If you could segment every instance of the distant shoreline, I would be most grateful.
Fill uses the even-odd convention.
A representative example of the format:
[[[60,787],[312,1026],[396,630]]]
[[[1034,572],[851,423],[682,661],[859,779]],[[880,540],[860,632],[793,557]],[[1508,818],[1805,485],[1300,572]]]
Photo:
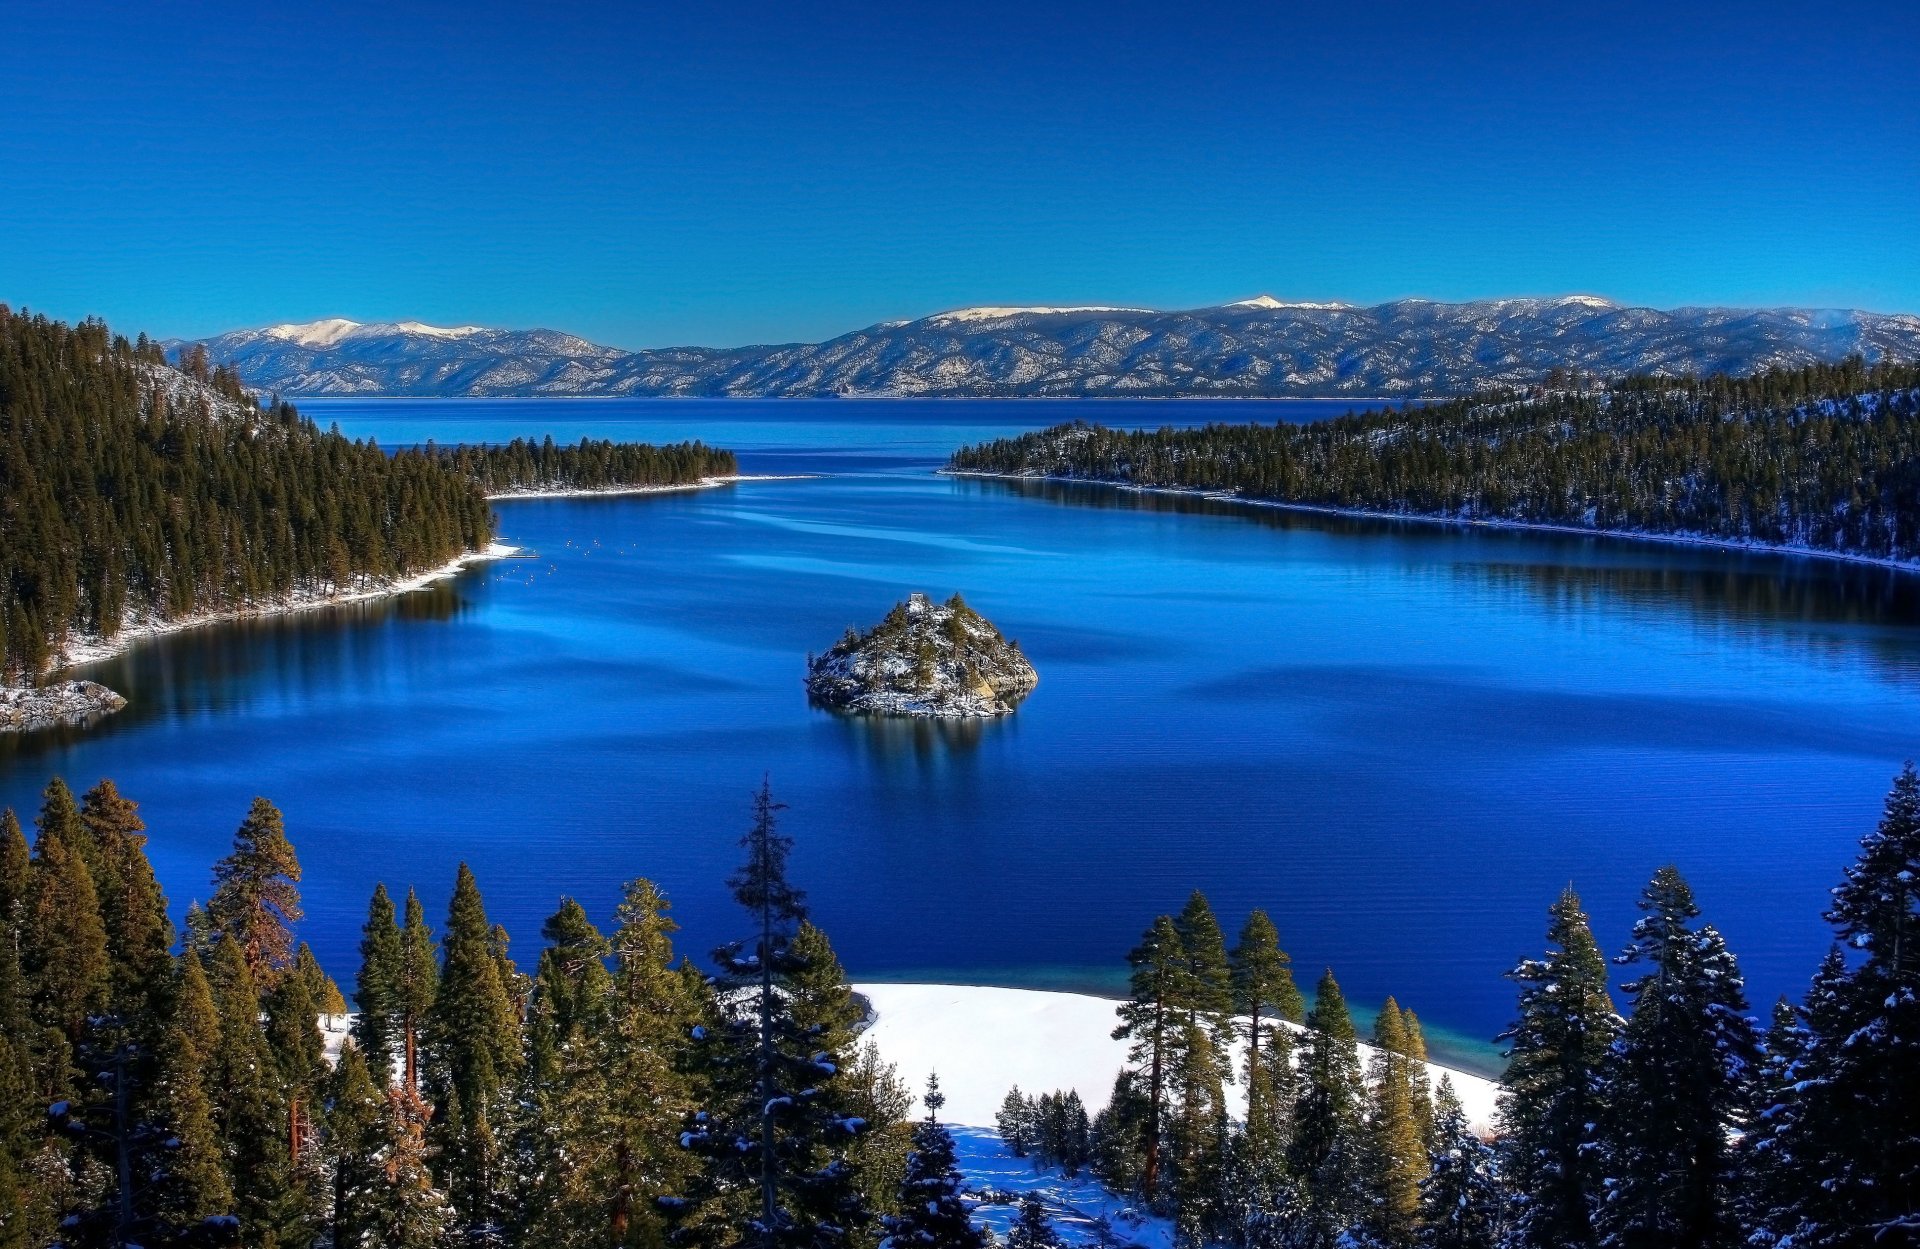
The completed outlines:
[[[1233,402],[1290,403],[1298,402],[1391,404],[1445,402],[1465,395],[1380,396],[1258,395],[920,395],[898,394],[771,395],[560,395],[538,394],[514,395],[350,395],[322,394],[304,395],[283,393],[280,397],[296,405],[314,402],[339,403],[368,402],[524,402],[529,400],[600,402],[655,400],[719,403],[760,402],[805,403],[847,401],[993,402],[1044,403],[1109,402]]]
[[[585,488],[532,489],[487,494],[488,501],[508,501],[542,499],[627,496],[702,490],[743,482],[812,479],[820,474],[731,474],[701,479],[697,482],[656,485]]]
[[[1464,518],[1418,513],[1403,513],[1253,498],[1226,491],[1210,491],[1194,488],[1151,486],[1089,478],[963,471],[943,467],[935,470],[936,475],[960,478],[1098,486],[1139,493],[1177,496],[1288,511],[1352,518],[1495,530],[1540,532],[1720,550],[1748,554],[1801,557],[1882,568],[1902,573],[1920,574],[1920,560],[1898,560],[1824,549],[1675,533],[1594,528],[1543,522]]]

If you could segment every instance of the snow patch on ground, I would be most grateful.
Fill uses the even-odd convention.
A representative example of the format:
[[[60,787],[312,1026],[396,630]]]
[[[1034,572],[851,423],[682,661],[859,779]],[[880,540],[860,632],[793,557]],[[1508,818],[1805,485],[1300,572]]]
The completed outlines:
[[[870,1001],[878,1018],[866,1034],[912,1089],[923,1088],[929,1072],[937,1072],[948,1100],[943,1115],[954,1123],[978,1127],[991,1126],[1006,1092],[1015,1085],[1030,1094],[1073,1089],[1093,1114],[1107,1104],[1115,1076],[1125,1064],[1128,1042],[1113,1039],[1116,1002],[1081,994],[988,987],[923,984],[861,984],[854,987]],[[1442,1074],[1450,1078],[1471,1124],[1483,1132],[1491,1129],[1500,1086],[1487,1078],[1428,1062],[1430,1080],[1436,1087]],[[1228,1087],[1229,1113],[1244,1114],[1244,1085]],[[1372,1046],[1360,1045],[1363,1064],[1372,1061]]]
[[[992,1230],[1002,1244],[1018,1214],[1020,1197],[1037,1196],[1067,1245],[1138,1245],[1146,1249],[1170,1249],[1173,1239],[1171,1223],[1143,1212],[1105,1190],[1087,1171],[1070,1178],[1057,1168],[1037,1168],[1031,1158],[1017,1158],[1006,1148],[997,1132],[989,1129],[958,1126],[949,1129],[955,1141],[957,1165],[963,1175],[973,1221]]]

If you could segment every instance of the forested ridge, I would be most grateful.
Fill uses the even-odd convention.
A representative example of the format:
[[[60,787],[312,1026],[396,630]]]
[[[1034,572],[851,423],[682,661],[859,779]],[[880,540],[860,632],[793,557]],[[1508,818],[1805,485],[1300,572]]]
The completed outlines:
[[[1857,358],[1835,365],[1696,379],[1636,377],[1593,388],[1553,377],[1540,387],[1298,425],[1227,425],[1131,432],[1077,423],[961,449],[950,458],[951,471],[1096,480],[1140,486],[1231,492],[1253,499],[1359,510],[1704,537],[1907,560],[1920,559],[1920,365],[1866,365]]]
[[[731,888],[744,922],[703,971],[675,953],[669,900],[646,878],[628,882],[608,929],[562,897],[526,973],[463,864],[437,931],[416,894],[374,887],[362,931],[352,1030],[331,1056],[319,1020],[346,1011],[344,995],[299,940],[301,865],[278,810],[256,798],[176,941],[137,805],[104,780],[78,799],[57,777],[45,789],[32,846],[13,811],[0,812],[0,1245],[420,1249],[509,1245],[526,1249],[985,1249],[974,1214],[995,1195],[965,1190],[933,1086],[922,1121],[885,1056],[858,1039],[862,1007],[786,867],[792,848],[766,786],[757,791]],[[1074,1091],[1007,1095],[998,1123],[1007,1149],[1100,1181],[1172,1225],[1176,1249],[1825,1249],[1914,1245],[1920,1236],[1920,778],[1906,767],[1824,914],[1836,938],[1802,1002],[1779,1001],[1765,1027],[1751,1014],[1738,961],[1674,867],[1653,873],[1610,984],[1607,958],[1571,885],[1549,908],[1545,951],[1512,967],[1517,1003],[1493,1139],[1474,1131],[1446,1076],[1433,1080],[1418,1018],[1390,997],[1375,1018],[1369,1052],[1330,969],[1307,1001],[1269,915],[1253,910],[1232,945],[1203,895],[1152,922],[1136,950],[1115,1036],[1131,1047],[1108,1104],[1092,1116]],[[1052,1211],[1028,1201],[1013,1226],[1009,1249],[1058,1246]],[[1124,1245],[1126,1229],[1111,1226],[1089,1243]]]
[[[584,438],[575,445],[556,444],[550,436],[539,442],[519,437],[504,445],[460,445],[446,448],[430,442],[422,449],[429,458],[479,483],[487,494],[534,493],[561,490],[614,490],[624,488],[696,485],[709,478],[736,475],[737,461],[732,451],[709,447],[697,440],[665,445],[621,443]]]
[[[664,447],[585,441],[571,447],[517,440],[507,446],[404,449],[390,455],[375,443],[320,428],[285,402],[259,405],[230,372],[191,352],[176,372],[144,335],[132,343],[95,320],[71,326],[0,306],[0,683],[40,676],[76,633],[110,639],[133,620],[155,622],[343,593],[405,578],[486,546],[495,531],[487,493],[638,485],[678,485],[733,471],[733,455],[695,443]]]

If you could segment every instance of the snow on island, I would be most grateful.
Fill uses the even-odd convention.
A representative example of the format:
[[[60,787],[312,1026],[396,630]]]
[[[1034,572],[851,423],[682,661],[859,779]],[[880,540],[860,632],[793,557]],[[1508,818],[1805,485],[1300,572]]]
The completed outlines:
[[[814,703],[848,713],[927,717],[988,718],[1007,714],[1038,682],[1038,674],[1017,646],[956,595],[937,606],[923,593],[914,592],[866,634],[853,629],[823,655],[808,657],[807,690]]]
[[[65,725],[86,726],[126,706],[128,700],[106,686],[87,680],[66,680],[39,687],[0,687],[0,732],[28,732]]]

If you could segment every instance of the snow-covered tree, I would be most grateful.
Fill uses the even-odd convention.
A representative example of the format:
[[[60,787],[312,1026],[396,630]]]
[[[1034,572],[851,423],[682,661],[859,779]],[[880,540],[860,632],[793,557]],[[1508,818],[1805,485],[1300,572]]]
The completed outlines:
[[[1449,1078],[1443,1075],[1435,1096],[1435,1142],[1431,1172],[1421,1186],[1418,1243],[1421,1249],[1496,1249],[1502,1229],[1503,1196],[1497,1180],[1494,1149],[1473,1133]]]
[[[885,1220],[888,1234],[880,1249],[983,1249],[987,1237],[970,1220],[961,1194],[962,1177],[956,1165],[954,1144],[950,1134],[937,1118],[945,1099],[939,1090],[937,1075],[930,1075],[925,1100],[928,1116],[914,1127],[913,1142],[899,1196],[900,1213]]]
[[[1692,926],[1700,912],[1681,873],[1669,865],[1658,870],[1642,895],[1631,942],[1615,962],[1641,971],[1621,988],[1634,1002],[1630,1017],[1612,1047],[1604,1095],[1607,1116],[1601,1153],[1607,1176],[1597,1217],[1602,1244],[1614,1249],[1728,1249],[1744,1240],[1736,1210],[1735,1141],[1744,1131],[1760,1049],[1737,963],[1713,925]]]
[[[1608,993],[1606,963],[1595,942],[1578,896],[1569,886],[1550,908],[1546,957],[1521,961],[1508,975],[1521,985],[1517,1020],[1500,1038],[1511,1043],[1499,1109],[1503,1174],[1513,1194],[1515,1207],[1507,1241],[1515,1249],[1582,1249],[1597,1243],[1591,1219],[1603,1185],[1595,1134],[1602,1115],[1602,1077],[1619,1021]]]
[[[1878,827],[1864,838],[1827,915],[1849,957],[1833,956],[1822,967],[1806,1002],[1804,1051],[1791,1067],[1794,1101],[1767,1108],[1772,1134],[1762,1145],[1766,1169],[1776,1174],[1783,1189],[1763,1231],[1776,1242],[1797,1249],[1920,1244],[1920,777],[1909,762],[1894,782]]]

